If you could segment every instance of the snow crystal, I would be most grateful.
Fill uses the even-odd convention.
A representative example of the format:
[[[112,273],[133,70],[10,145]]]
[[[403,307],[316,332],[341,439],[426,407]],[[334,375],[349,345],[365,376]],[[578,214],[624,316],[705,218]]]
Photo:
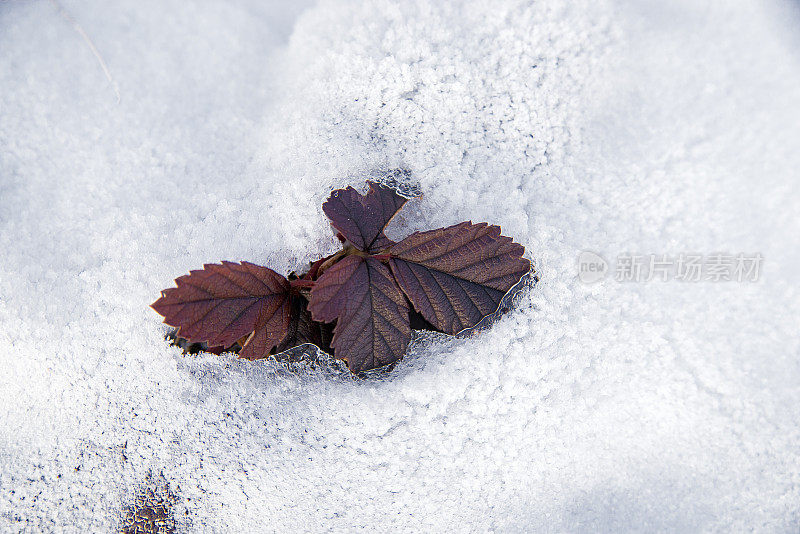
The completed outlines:
[[[51,1],[0,4],[0,419],[0,529],[103,531],[119,526],[149,479],[164,480],[184,528],[194,531],[672,531],[796,531],[800,525],[800,300],[793,270],[798,266],[800,95],[796,5],[779,3],[617,3],[557,0],[534,2],[270,2],[59,2],[97,47],[114,81],[110,84],[87,42]],[[392,372],[363,381],[320,367],[241,362],[228,355],[185,356],[163,341],[165,329],[148,305],[178,276],[211,260],[250,260],[286,273],[337,247],[319,206],[330,191],[394,169],[405,169],[397,178],[422,192],[392,224],[392,237],[467,220],[488,221],[525,246],[537,267],[541,282],[518,295],[514,307],[490,328],[468,338],[424,337]],[[579,282],[575,261],[585,249],[612,260],[617,254],[762,253],[763,274],[757,283]]]

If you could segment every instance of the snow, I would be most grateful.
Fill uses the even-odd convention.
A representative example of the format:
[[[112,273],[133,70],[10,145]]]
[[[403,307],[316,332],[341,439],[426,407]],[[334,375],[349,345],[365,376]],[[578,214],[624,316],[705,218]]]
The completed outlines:
[[[800,304],[796,280],[800,218],[800,75],[797,4],[769,2],[423,2],[130,2],[60,2],[93,42],[108,67],[113,85],[80,34],[50,1],[0,4],[0,498],[0,531],[112,530],[149,473],[162,474],[182,502],[181,525],[190,531],[571,531],[796,531],[800,525]],[[307,365],[290,371],[273,362],[247,363],[228,356],[184,356],[163,341],[165,329],[148,305],[181,273],[219,259],[254,261],[285,272],[337,247],[319,206],[331,190],[393,168],[406,168],[425,196],[409,205],[389,233],[394,236],[471,219],[500,225],[533,257],[542,281],[520,293],[512,312],[473,338],[422,340],[392,373],[363,381]],[[766,260],[756,283],[579,282],[575,261],[584,249],[602,254],[761,253]]]

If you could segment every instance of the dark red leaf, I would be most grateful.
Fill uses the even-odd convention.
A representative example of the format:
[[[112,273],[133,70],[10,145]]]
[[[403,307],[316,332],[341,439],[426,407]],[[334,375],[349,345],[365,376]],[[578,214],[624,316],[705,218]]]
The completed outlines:
[[[304,344],[314,344],[324,352],[333,353],[330,345],[332,336],[333,326],[329,324],[313,321],[310,313],[307,308],[307,302],[305,298],[294,296],[291,300],[291,318],[288,328],[288,334],[280,344],[276,347],[275,352],[280,353]]]
[[[354,246],[363,251],[371,253],[381,251],[393,243],[384,235],[383,230],[395,214],[405,203],[407,199],[399,195],[392,189],[373,182],[368,182],[369,190],[366,195],[362,195],[351,187],[334,191],[323,205],[323,210],[330,220],[333,226]]]
[[[530,269],[530,261],[521,257],[525,249],[500,233],[500,227],[465,222],[447,228],[414,233],[391,248],[389,263],[397,281],[417,311],[436,328],[448,334],[455,334],[478,323],[483,317],[496,311],[502,298]]]
[[[270,269],[246,262],[239,263],[224,262],[220,264],[206,264],[202,270],[194,270],[176,279],[176,287],[164,290],[161,297],[151,305],[153,309],[165,317],[164,322],[179,329],[178,335],[194,343],[204,342],[211,346],[229,347],[245,336],[250,335],[239,354],[242,358],[255,359],[267,357],[273,347],[279,344],[287,335],[290,316],[289,296],[290,286],[286,279]]]
[[[336,357],[346,360],[351,371],[356,372],[382,367],[398,360],[402,357],[410,340],[409,308],[406,300],[387,266],[376,259],[350,255],[336,263],[321,275],[311,293],[309,309],[314,320],[328,322],[337,320],[332,343]]]

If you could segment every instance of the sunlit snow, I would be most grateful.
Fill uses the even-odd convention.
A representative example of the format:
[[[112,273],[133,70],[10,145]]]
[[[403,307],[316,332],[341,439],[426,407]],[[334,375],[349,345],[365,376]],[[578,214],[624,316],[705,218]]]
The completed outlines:
[[[795,531],[800,529],[800,264],[800,7],[791,2],[620,2],[559,0],[470,2],[237,2],[35,0],[0,3],[0,531],[113,531],[149,474],[163,476],[177,496],[180,528],[194,532],[383,531],[438,532]],[[245,259],[286,273],[338,248],[320,206],[333,188],[354,185],[390,169],[405,169],[424,197],[409,203],[388,232],[392,237],[469,220],[495,223],[529,252],[541,281],[520,294],[510,314],[472,338],[424,340],[388,375],[361,381],[309,365],[288,370],[276,362],[240,362],[230,355],[185,356],[163,340],[166,328],[149,305],[174,278],[208,262]],[[619,254],[676,255],[761,254],[763,262],[758,282],[616,281],[615,263]],[[611,264],[607,278],[590,285],[579,281],[577,259],[583,250],[598,254]],[[71,19],[84,31],[108,68],[112,83]]]

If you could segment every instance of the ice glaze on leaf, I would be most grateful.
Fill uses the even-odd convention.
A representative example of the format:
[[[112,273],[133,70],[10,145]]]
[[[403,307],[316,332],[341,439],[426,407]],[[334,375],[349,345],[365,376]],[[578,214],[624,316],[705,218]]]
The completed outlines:
[[[381,251],[394,243],[384,235],[383,230],[396,213],[405,203],[407,199],[399,195],[392,189],[373,182],[368,182],[369,190],[366,195],[362,195],[352,187],[334,191],[323,205],[323,210],[330,220],[333,226],[354,246],[363,251],[372,253]]]
[[[335,351],[335,356],[346,361],[351,371],[356,372],[382,367],[398,360],[402,357],[410,340],[409,308],[404,296],[387,266],[376,259],[350,255],[330,267],[317,281],[311,292],[309,309],[314,320],[328,322],[336,320],[332,344]]]
[[[442,229],[414,233],[391,248],[389,264],[398,283],[417,311],[436,328],[448,334],[455,334],[478,323],[483,317],[496,311],[502,298],[530,269],[530,261],[521,257],[525,249],[500,233],[500,227],[479,223],[465,222]]]
[[[229,347],[245,336],[250,335],[239,354],[242,358],[255,359],[267,357],[272,349],[287,336],[290,316],[289,296],[290,286],[286,279],[270,269],[247,262],[238,263],[222,262],[222,264],[206,264],[202,270],[195,270],[176,279],[176,287],[162,291],[162,295],[151,307],[165,317],[164,322],[179,329],[178,335],[192,342],[204,342],[211,346]]]

